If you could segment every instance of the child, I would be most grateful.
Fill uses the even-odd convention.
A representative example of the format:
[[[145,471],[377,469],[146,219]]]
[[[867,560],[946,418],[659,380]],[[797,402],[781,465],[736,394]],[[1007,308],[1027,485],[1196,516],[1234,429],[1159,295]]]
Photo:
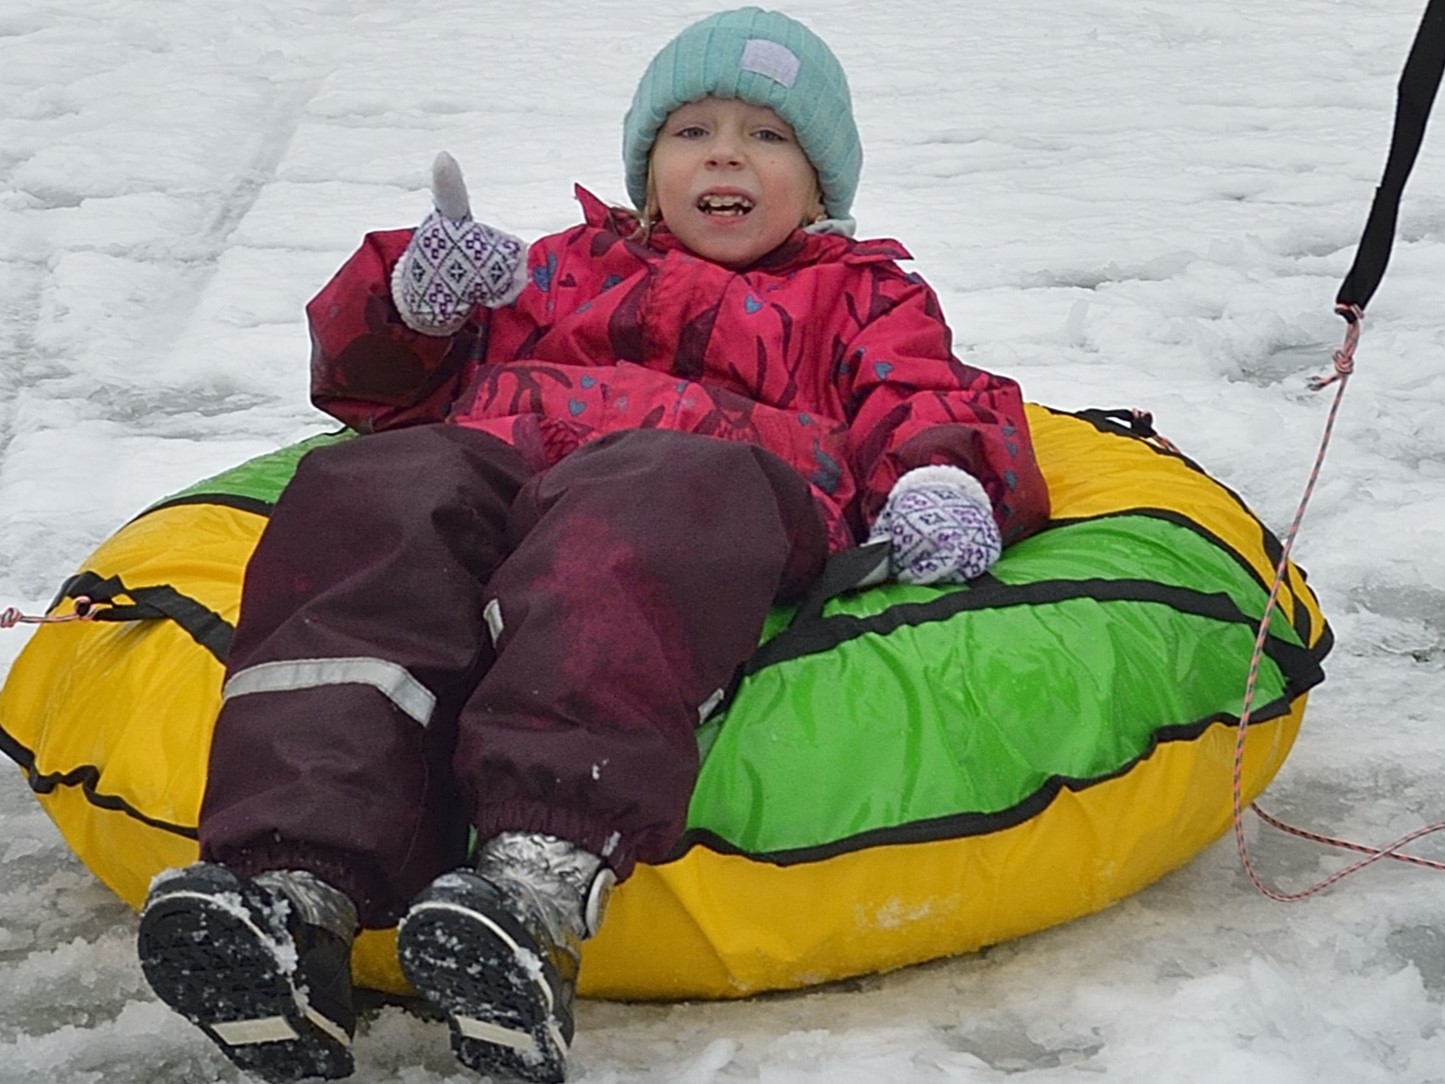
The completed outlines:
[[[699,762],[694,733],[757,643],[768,608],[803,593],[830,555],[870,538],[888,540],[889,572],[908,583],[959,582],[984,574],[1004,545],[1041,527],[1048,509],[1016,384],[957,362],[933,291],[894,262],[908,255],[895,241],[853,241],[849,215],[862,159],[845,77],[831,51],[802,24],[751,7],[715,15],[684,30],[648,66],[623,125],[627,188],[641,213],[610,209],[579,188],[584,224],[527,245],[472,219],[457,165],[443,155],[434,169],[435,210],[417,230],[373,234],[310,306],[314,401],[365,436],[308,454],[278,505],[248,570],[200,822],[201,863],[157,877],[141,917],[139,948],[146,977],[161,998],[200,1026],[240,1066],[272,1081],[352,1071],[349,951],[355,928],[399,925],[398,958],[408,980],[447,1017],[455,1055],[478,1072],[531,1081],[563,1080],[581,943],[599,927],[609,889],[638,863],[662,861],[680,835]],[[467,827],[482,844],[466,863]]]

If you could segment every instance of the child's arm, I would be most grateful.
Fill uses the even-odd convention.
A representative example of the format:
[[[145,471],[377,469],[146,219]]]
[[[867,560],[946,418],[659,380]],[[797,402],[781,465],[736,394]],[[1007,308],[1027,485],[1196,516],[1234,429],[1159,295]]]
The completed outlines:
[[[476,318],[447,338],[424,335],[405,325],[391,297],[392,272],[411,240],[412,230],[369,233],[358,250],[306,308],[311,334],[311,397],[314,404],[350,427],[368,432],[443,420],[466,379],[470,360],[477,353],[483,326]]]
[[[470,362],[478,359],[485,332],[486,310],[512,302],[525,284],[527,246],[518,239],[473,220],[461,171],[450,155],[442,153],[433,165],[432,189],[435,208],[416,230],[370,234],[360,249],[307,308],[312,335],[312,402],[355,429],[370,431],[442,420],[469,376]]]
[[[937,464],[960,468],[982,484],[1004,543],[1014,542],[1040,529],[1048,519],[1048,493],[1033,452],[1020,389],[1014,381],[960,363],[951,353],[951,335],[932,290],[920,281],[899,276],[891,282],[880,282],[877,297],[889,291],[897,298],[864,325],[848,345],[843,373],[854,409],[850,431],[850,451],[861,494],[860,505],[866,524],[872,527],[896,483],[908,471]]]

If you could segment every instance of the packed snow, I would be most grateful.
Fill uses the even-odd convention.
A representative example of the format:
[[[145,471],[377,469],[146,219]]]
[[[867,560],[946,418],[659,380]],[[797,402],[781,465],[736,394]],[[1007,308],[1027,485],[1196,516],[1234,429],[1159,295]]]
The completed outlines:
[[[699,0],[540,0],[512,5],[410,0],[5,0],[0,7],[0,603],[37,611],[98,542],[147,503],[198,478],[326,427],[306,399],[308,341],[301,308],[369,229],[410,225],[426,213],[428,164],[444,148],[463,164],[479,216],[529,237],[573,223],[572,182],[621,201],[620,120],[645,61],[679,28],[716,8]],[[797,0],[786,9],[823,33],[849,70],[867,159],[856,214],[865,235],[900,237],[942,297],[962,356],[1020,379],[1030,398],[1064,408],[1145,406],[1163,431],[1284,531],[1306,478],[1330,397],[1304,390],[1344,331],[1332,308],[1385,160],[1398,79],[1424,0],[1248,0],[880,2]],[[1057,1081],[1415,1084],[1445,1081],[1445,877],[1393,863],[1302,904],[1277,905],[1252,891],[1227,838],[1163,881],[1103,913],[984,952],[816,991],[723,1004],[581,1004],[572,1076],[585,1084],[854,1084]],[[1339,639],[1296,749],[1262,804],[1295,822],[1377,844],[1445,814],[1445,357],[1445,130],[1428,139],[1404,202],[1394,260],[1373,305],[1322,480],[1297,547]],[[72,857],[16,772],[0,776],[0,1081],[153,1084],[239,1079],[207,1039],[152,998],[134,957],[135,918]],[[366,1016],[357,1043],[358,1081],[465,1082],[440,1025],[388,1006]],[[1265,877],[1297,889],[1348,859],[1255,826],[1249,832]],[[0,631],[0,673],[27,636]]]

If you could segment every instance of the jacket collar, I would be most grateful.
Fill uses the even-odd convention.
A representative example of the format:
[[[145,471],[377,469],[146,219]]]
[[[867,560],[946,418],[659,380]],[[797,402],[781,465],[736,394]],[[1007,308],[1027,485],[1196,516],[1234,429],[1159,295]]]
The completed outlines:
[[[808,266],[834,262],[860,264],[912,259],[911,254],[897,241],[890,239],[860,240],[838,233],[813,232],[797,229],[780,245],[743,271],[762,270],[773,274],[786,273]],[[635,212],[606,204],[591,192],[577,184],[573,191],[582,209],[586,225],[614,234],[625,241],[637,232],[639,220]],[[643,252],[689,251],[662,223],[652,229],[647,245],[636,245]]]

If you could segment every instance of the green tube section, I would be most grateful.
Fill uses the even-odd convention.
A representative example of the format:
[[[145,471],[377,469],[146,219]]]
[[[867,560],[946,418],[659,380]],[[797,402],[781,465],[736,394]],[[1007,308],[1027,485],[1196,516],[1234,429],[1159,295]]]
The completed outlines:
[[[1243,563],[1190,526],[1147,515],[1126,515],[1059,525],[1010,549],[995,567],[993,582],[941,591],[890,584],[830,602],[822,621],[805,630],[787,629],[787,612],[775,612],[760,658],[772,660],[748,673],[724,714],[702,728],[706,757],[690,811],[690,841],[780,862],[805,861],[888,840],[953,837],[1000,829],[1033,816],[1060,786],[1083,787],[1124,773],[1164,740],[1191,740],[1212,724],[1238,722],[1251,654],[1267,592]],[[1258,683],[1253,719],[1278,718],[1294,697],[1320,681],[1325,640],[1308,651],[1289,622],[1275,614]]]

